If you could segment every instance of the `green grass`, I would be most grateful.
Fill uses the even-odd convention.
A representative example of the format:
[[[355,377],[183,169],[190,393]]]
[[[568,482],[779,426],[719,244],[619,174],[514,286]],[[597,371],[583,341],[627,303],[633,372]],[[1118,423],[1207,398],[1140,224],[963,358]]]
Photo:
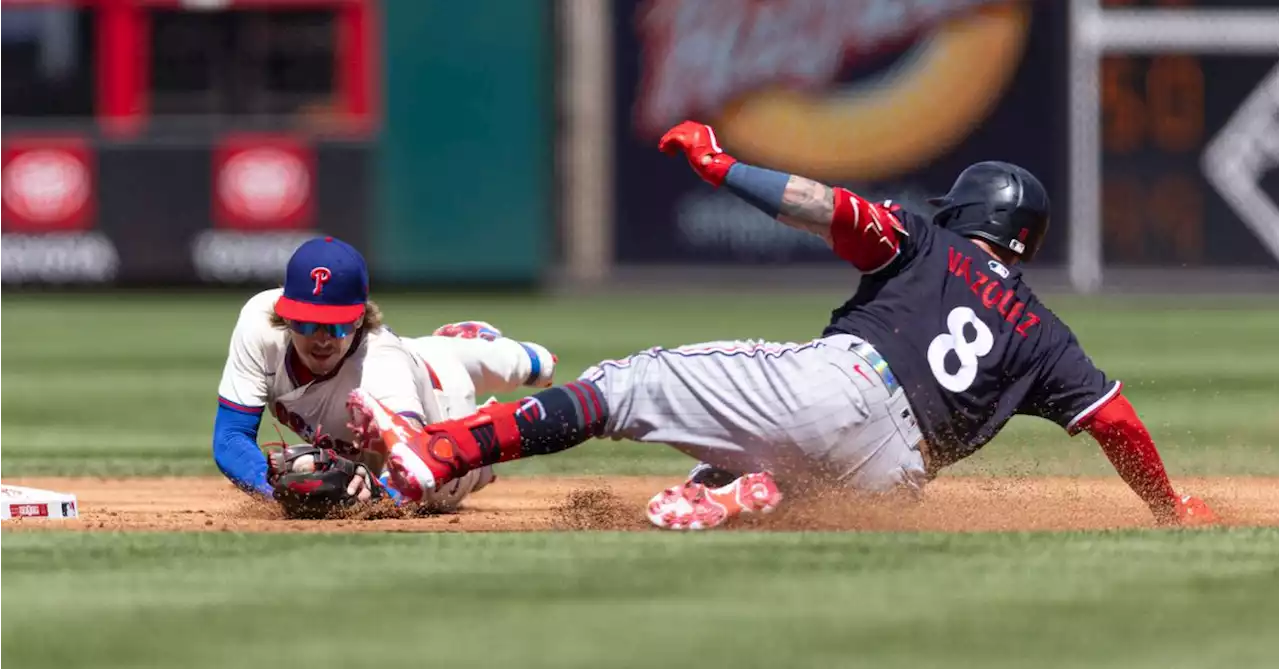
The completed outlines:
[[[4,297],[1,364],[4,423],[9,436],[3,449],[5,475],[136,475],[216,473],[209,452],[217,385],[231,328],[245,295],[20,295]],[[1060,298],[1047,301],[1072,326],[1097,363],[1125,384],[1175,474],[1277,474],[1277,363],[1278,317],[1275,299],[1171,298],[1145,299]],[[463,319],[488,319],[512,336],[545,343],[560,356],[563,381],[600,359],[620,357],[647,347],[734,338],[807,340],[820,331],[830,310],[845,296],[832,294],[709,296],[692,294],[618,298],[454,297],[391,296],[381,300],[391,325],[401,334],[425,334],[441,323]],[[1068,439],[1057,426],[1031,419],[1015,419],[996,441],[954,471],[1032,474],[1107,474],[1111,468],[1088,437]],[[596,443],[557,456],[504,465],[506,473],[677,473],[689,465],[687,458],[662,446]],[[274,429],[264,424],[263,440],[276,439]]]
[[[1277,529],[1198,531],[1144,531],[1047,534],[830,534],[710,533],[706,535],[634,534],[312,535],[7,533],[4,538],[3,663],[23,669],[89,667],[391,666],[652,667],[674,666],[779,667],[1117,667],[1275,667],[1277,662]]]
[[[723,666],[730,667],[1010,667],[1273,667],[1277,665],[1280,531],[1271,529],[984,534],[830,533],[630,533],[269,535],[4,532],[0,660],[12,667],[462,666],[593,667]],[[5,477],[39,474],[98,475],[213,474],[208,439],[227,338],[244,295],[185,296],[6,295],[0,352]],[[1277,474],[1277,314],[1275,300],[1093,299],[1050,299],[1100,365],[1124,382],[1175,474]],[[562,381],[596,361],[649,347],[730,338],[809,339],[842,295],[600,298],[386,298],[381,301],[395,330],[423,334],[442,322],[482,317],[517,337],[544,342],[561,356]],[[1022,419],[958,471],[1031,474],[1106,474],[1111,468],[1088,438],[1067,439],[1056,426]],[[557,456],[509,464],[508,473],[677,473],[690,463],[669,448],[597,442]]]

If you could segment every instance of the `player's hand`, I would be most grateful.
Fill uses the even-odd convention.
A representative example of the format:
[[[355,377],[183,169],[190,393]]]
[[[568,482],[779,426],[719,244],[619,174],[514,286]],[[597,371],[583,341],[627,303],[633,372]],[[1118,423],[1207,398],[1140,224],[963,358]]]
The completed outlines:
[[[377,485],[374,481],[371,472],[363,465],[357,465],[356,474],[351,480],[347,487],[346,492],[349,498],[361,502],[366,502],[372,500],[377,493]]]
[[[432,334],[433,336],[454,337],[468,339],[482,339],[488,341],[493,341],[504,336],[502,332],[487,322],[481,321],[463,321],[463,322],[447,324],[436,329]]]
[[[1175,506],[1177,521],[1179,525],[1188,526],[1198,526],[1216,524],[1220,521],[1215,513],[1201,498],[1185,495],[1180,498]]]
[[[1157,517],[1163,524],[1181,526],[1201,526],[1217,524],[1219,520],[1215,512],[1200,498],[1189,495],[1185,495],[1178,498],[1171,508],[1156,513]]]
[[[737,161],[720,148],[713,129],[709,126],[691,121],[684,121],[667,131],[659,142],[659,149],[668,155],[683,153],[696,173],[707,182],[718,188],[724,181],[729,170]]]

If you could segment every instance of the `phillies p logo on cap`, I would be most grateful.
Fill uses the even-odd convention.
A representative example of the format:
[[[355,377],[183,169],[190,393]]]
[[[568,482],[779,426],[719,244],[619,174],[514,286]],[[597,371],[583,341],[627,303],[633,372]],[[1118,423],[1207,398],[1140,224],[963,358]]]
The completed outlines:
[[[315,287],[313,291],[313,295],[321,295],[324,284],[330,280],[332,275],[331,271],[325,267],[317,267],[311,271],[311,276],[315,283]]]

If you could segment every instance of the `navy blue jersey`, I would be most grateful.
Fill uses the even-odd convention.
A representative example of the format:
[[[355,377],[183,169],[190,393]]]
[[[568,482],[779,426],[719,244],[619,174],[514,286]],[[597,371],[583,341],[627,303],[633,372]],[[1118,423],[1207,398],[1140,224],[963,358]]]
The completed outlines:
[[[994,437],[1013,414],[1041,416],[1073,431],[1079,421],[1119,392],[1119,383],[1110,381],[1087,356],[1068,327],[1046,308],[1022,280],[1020,270],[998,262],[971,241],[910,212],[898,208],[895,212],[904,229],[897,257],[880,271],[864,275],[855,295],[834,312],[824,335],[843,333],[856,335],[875,345],[903,387],[939,464],[947,465],[970,455]]]

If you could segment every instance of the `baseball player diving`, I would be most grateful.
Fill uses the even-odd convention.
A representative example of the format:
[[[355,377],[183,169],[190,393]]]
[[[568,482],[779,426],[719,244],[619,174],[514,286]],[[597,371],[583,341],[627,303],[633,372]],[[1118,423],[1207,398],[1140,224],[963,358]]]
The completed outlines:
[[[491,468],[481,465],[427,494],[405,498],[391,485],[376,451],[360,451],[347,424],[346,398],[356,388],[416,430],[429,423],[476,412],[476,395],[511,391],[520,386],[550,387],[556,358],[543,346],[509,339],[485,322],[446,324],[429,337],[401,338],[383,325],[381,313],[369,299],[367,266],[357,249],[330,236],[303,243],[289,260],[283,288],[258,293],[243,306],[233,332],[219,390],[219,404],[214,424],[213,457],[221,471],[242,490],[279,501],[289,517],[319,517],[337,509],[387,496],[425,511],[452,511],[469,494],[494,480]],[[256,438],[264,409],[307,442],[273,450],[264,458]]]
[[[1022,278],[1019,264],[1035,257],[1049,225],[1049,200],[1041,183],[1026,170],[1004,162],[981,162],[964,169],[948,194],[930,201],[941,208],[930,219],[891,202],[871,202],[843,189],[744,163],[723,152],[711,127],[688,120],[670,129],[658,143],[663,153],[684,155],[697,175],[715,187],[723,187],[784,224],[817,235],[863,274],[854,296],[834,310],[820,337],[804,343],[725,341],[670,349],[656,348],[591,367],[575,382],[537,392],[521,401],[487,406],[471,416],[418,427],[364,388],[355,390],[348,401],[360,445],[386,452],[392,480],[407,495],[423,495],[469,471],[503,461],[561,451],[594,437],[666,443],[700,460],[686,483],[655,495],[646,512],[660,528],[695,529],[717,526],[738,513],[770,511],[786,492],[821,483],[867,491],[919,490],[942,468],[971,455],[993,438],[1014,414],[1039,416],[1075,433],[1090,432],[1125,481],[1163,524],[1201,524],[1217,520],[1204,501],[1174,491],[1152,438],[1115,381],[1094,365],[1068,327],[1040,302]]]

